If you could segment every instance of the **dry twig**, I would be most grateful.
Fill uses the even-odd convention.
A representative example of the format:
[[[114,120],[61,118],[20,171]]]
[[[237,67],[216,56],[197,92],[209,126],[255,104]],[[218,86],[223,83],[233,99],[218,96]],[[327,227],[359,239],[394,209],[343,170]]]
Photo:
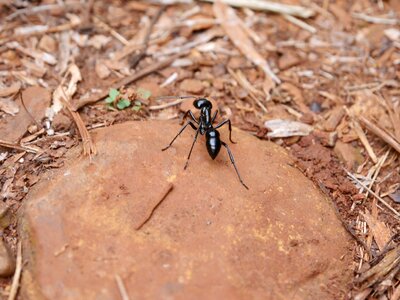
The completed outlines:
[[[376,135],[382,139],[392,147],[399,153],[400,153],[400,144],[390,135],[378,126],[374,124],[364,117],[362,116],[358,118],[360,119],[360,121],[371,131]]]
[[[38,151],[39,150],[29,147],[12,143],[2,140],[0,140],[0,146],[3,147],[11,149],[13,149],[21,151],[25,151],[27,152],[36,154]]]

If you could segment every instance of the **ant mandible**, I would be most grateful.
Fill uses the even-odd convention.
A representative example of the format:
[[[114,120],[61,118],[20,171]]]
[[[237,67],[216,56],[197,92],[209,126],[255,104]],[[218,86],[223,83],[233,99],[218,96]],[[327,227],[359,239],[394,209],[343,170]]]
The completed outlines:
[[[172,140],[168,146],[162,149],[163,152],[168,149],[182,132],[184,131],[186,127],[190,125],[196,132],[184,169],[187,168],[192,151],[197,139],[199,133],[203,136],[205,133],[206,141],[206,145],[208,153],[213,160],[215,159],[221,149],[221,145],[225,147],[227,150],[230,160],[234,167],[241,184],[247,189],[249,189],[243,181],[236,166],[233,155],[227,144],[220,139],[220,135],[217,129],[226,124],[229,126],[229,140],[235,144],[235,143],[231,138],[231,133],[232,129],[231,122],[229,119],[223,121],[214,127],[212,127],[218,113],[217,109],[211,118],[212,103],[208,100],[204,98],[199,98],[194,101],[193,104],[195,108],[200,110],[200,115],[197,120],[191,110],[188,110],[184,115],[183,119],[184,121],[189,114],[192,120],[190,120],[182,127],[178,133]],[[195,124],[197,124],[197,128]]]

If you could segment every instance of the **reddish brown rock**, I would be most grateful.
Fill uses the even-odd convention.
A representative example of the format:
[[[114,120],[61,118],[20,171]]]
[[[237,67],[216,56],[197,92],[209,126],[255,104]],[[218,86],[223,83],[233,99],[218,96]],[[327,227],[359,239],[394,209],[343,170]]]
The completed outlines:
[[[241,186],[224,149],[214,161],[208,156],[202,137],[195,147],[187,171],[183,168],[194,134],[191,129],[184,133],[169,150],[161,152],[180,128],[176,122],[130,122],[95,131],[94,136],[98,153],[90,163],[88,158],[78,157],[79,149],[75,149],[65,167],[51,172],[34,187],[26,202],[20,233],[24,242],[24,268],[22,284],[22,299],[119,299],[120,295],[116,281],[117,275],[121,278],[131,299],[288,299],[330,299],[337,299],[340,291],[350,277],[348,267],[351,254],[347,255],[348,237],[327,200],[315,186],[291,165],[291,159],[282,148],[234,129],[233,137],[238,143],[230,146],[242,176],[250,191]],[[171,182],[175,187],[155,210],[148,222],[139,230],[134,230],[158,201]],[[227,129],[221,131],[222,138],[228,142]]]

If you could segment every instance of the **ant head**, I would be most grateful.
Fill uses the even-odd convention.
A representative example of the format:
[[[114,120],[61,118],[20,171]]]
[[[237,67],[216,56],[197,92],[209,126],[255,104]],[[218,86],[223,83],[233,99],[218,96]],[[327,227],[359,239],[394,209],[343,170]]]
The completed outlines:
[[[193,103],[194,106],[198,109],[200,109],[204,107],[207,108],[211,109],[212,107],[212,103],[208,100],[205,98],[198,98],[200,99],[196,99]]]

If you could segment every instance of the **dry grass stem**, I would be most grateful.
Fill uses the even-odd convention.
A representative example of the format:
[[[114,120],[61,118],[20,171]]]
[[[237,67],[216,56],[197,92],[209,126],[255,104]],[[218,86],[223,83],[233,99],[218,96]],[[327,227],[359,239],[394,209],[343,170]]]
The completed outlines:
[[[178,105],[185,101],[190,100],[187,98],[182,98],[175,100],[175,101],[159,105],[150,106],[149,109],[150,110],[152,111],[159,110],[171,107],[177,105]]]
[[[318,30],[314,27],[299,19],[291,15],[285,14],[283,14],[283,16],[286,20],[303,29],[313,34],[315,34],[317,31]]]
[[[351,178],[357,183],[372,194],[375,197],[385,206],[391,211],[394,213],[397,219],[400,219],[400,213],[391,206],[383,199],[368,187],[363,183],[359,180],[352,174],[346,170],[345,170],[349,177]]]
[[[377,24],[392,25],[396,25],[400,23],[399,20],[399,19],[377,17],[371,16],[361,13],[352,13],[352,16],[355,18],[371,23]]]
[[[128,45],[129,43],[129,41],[124,37],[107,24],[100,19],[100,18],[96,16],[92,16],[92,18],[95,24],[96,25],[105,30],[109,32],[113,37],[124,45]]]
[[[361,142],[364,146],[368,154],[372,161],[376,164],[378,160],[375,153],[368,140],[367,137],[361,127],[359,123],[354,118],[352,121],[352,126],[359,138]]]
[[[119,275],[115,275],[115,279],[117,283],[117,284],[120,294],[122,300],[130,300],[130,299],[124,284],[120,276]]]
[[[227,4],[234,7],[244,7],[256,10],[270,11],[275,13],[291,15],[303,18],[309,18],[315,15],[315,11],[312,9],[300,6],[283,4],[278,2],[274,2],[266,0],[261,1],[255,0],[223,0],[223,3]],[[203,1],[215,3],[215,0],[201,0]]]
[[[0,141],[0,146],[3,147],[20,151],[24,151],[35,154],[39,151],[38,150],[31,147],[16,144],[1,140]]]
[[[8,300],[15,300],[18,292],[20,280],[22,269],[22,244],[20,240],[17,245],[17,250],[16,269],[13,278],[11,286],[10,293],[8,297]]]
[[[376,165],[374,166],[375,168],[374,174],[371,180],[371,182],[369,186],[370,189],[372,189],[372,187],[376,180],[379,174],[381,169],[385,162],[390,152],[390,150],[388,150],[378,161]],[[366,193],[366,197],[368,197],[368,190]]]

